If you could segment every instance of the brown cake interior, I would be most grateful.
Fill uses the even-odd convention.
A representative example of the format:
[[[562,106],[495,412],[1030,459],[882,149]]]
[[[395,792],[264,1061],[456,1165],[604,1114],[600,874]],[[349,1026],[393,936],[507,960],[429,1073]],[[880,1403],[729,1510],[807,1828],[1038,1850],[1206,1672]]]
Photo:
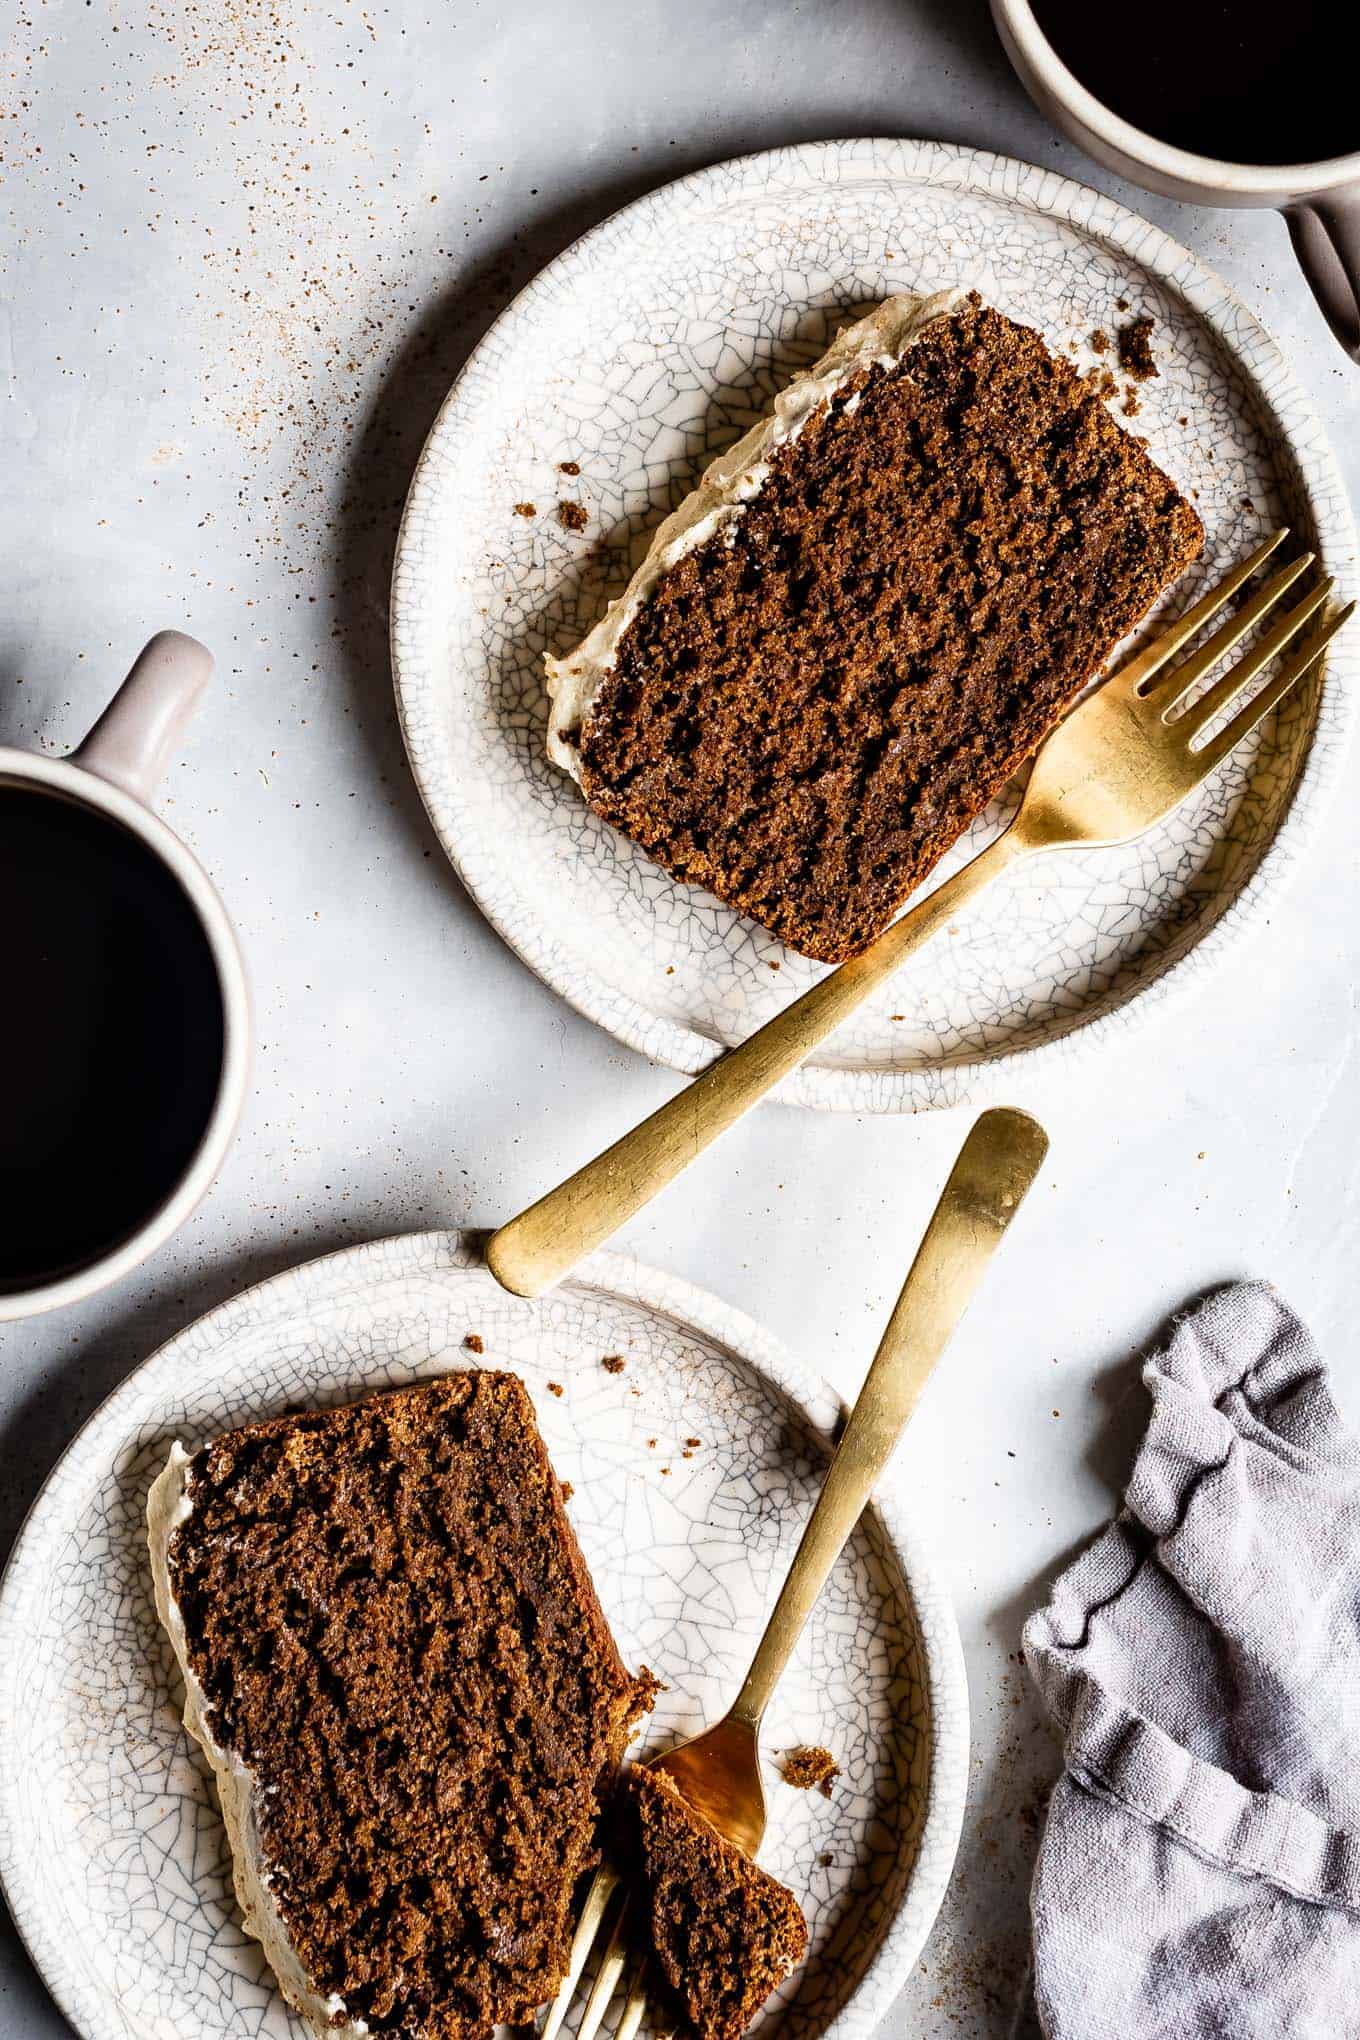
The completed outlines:
[[[343,1409],[281,1418],[235,1431],[196,1454],[188,1470],[191,1514],[169,1543],[170,1573],[213,1738],[254,1770],[261,1839],[274,1899],[310,1979],[374,2033],[449,2040],[529,2017],[553,1992],[565,1965],[572,1887],[593,1851],[600,1795],[649,1690],[622,1666],[564,1510],[527,1393],[514,1376],[475,1370]]]
[[[669,2011],[684,2032],[701,2040],[737,2040],[768,1996],[806,1956],[808,1939],[805,1922],[793,1894],[729,1842],[683,1799],[664,1773],[636,1766],[629,1774],[631,1803],[636,1808],[640,1864],[647,1895],[649,1935]]]
[[[621,636],[616,662],[578,736],[582,781],[591,805],[679,878],[704,886],[811,956],[837,961],[863,948],[1024,760],[1169,581],[1200,551],[1198,516],[1069,365],[1051,356],[1039,335],[973,300],[927,328],[894,369],[875,364],[849,381],[797,439],[774,455],[768,480],[740,518],[673,566]]]

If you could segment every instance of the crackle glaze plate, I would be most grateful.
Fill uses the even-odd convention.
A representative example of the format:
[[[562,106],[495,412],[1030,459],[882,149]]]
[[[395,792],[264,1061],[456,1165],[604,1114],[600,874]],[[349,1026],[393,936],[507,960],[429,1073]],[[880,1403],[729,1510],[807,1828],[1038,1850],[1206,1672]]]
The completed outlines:
[[[484,913],[519,954],[571,1003],[646,1055],[693,1074],[812,982],[820,970],[702,892],[676,883],[587,809],[575,785],[546,760],[543,651],[566,652],[621,590],[659,521],[691,488],[708,460],[764,413],[792,372],[813,362],[849,313],[890,293],[969,283],[1085,368],[1098,364],[1089,336],[1148,312],[1160,374],[1142,387],[1133,428],[1196,504],[1207,528],[1205,556],[1172,597],[1179,607],[1279,521],[1291,521],[1349,594],[1355,542],[1346,498],[1320,427],[1277,347],[1227,286],[1186,250],[1114,200],[1034,166],[933,142],[858,140],[804,145],[722,164],[670,185],[621,211],[560,256],[508,308],[467,364],[435,423],[410,490],[393,581],[392,642],[398,703],[412,767],[442,843]],[[1010,1080],[1017,1058],[1062,1066],[1196,980],[1261,911],[1299,855],[1336,771],[1352,714],[1360,633],[1353,629],[1250,744],[1163,825],[1133,846],[1052,857],[1014,870],[918,955],[781,1090],[792,1103],[864,1111],[916,1109],[991,1093]],[[992,837],[1009,805],[999,802],[936,871],[941,878]],[[580,505],[585,529],[564,528],[561,503]]]
[[[637,1748],[663,1747],[716,1716],[736,1690],[819,1486],[840,1404],[748,1319],[681,1281],[602,1253],[555,1294],[531,1304],[502,1292],[460,1235],[432,1233],[382,1241],[312,1262],[240,1295],[170,1340],[108,1399],[68,1449],[29,1515],[0,1590],[0,1871],[15,1920],[56,1999],[85,2040],[300,2040],[303,2029],[287,2010],[233,1905],[226,1843],[204,1766],[179,1722],[180,1682],[155,1618],[144,1533],[145,1494],[176,1436],[191,1446],[232,1425],[298,1406],[334,1403],[471,1364],[464,1336],[481,1335],[487,1364],[513,1369],[528,1386],[601,1599],[627,1663],[649,1665],[667,1685]],[[953,1865],[966,1783],[968,1724],[961,1650],[951,1608],[892,1488],[866,1514],[831,1577],[767,1717],[767,1755],[804,1742],[829,1746],[842,1768],[831,1799],[790,1788],[767,1763],[769,1826],[761,1860],[795,1890],[811,1927],[811,1957],[759,2021],[767,2040],[866,2040],[904,1982],[928,1933]],[[601,1358],[621,1352],[625,1371],[605,1371]]]

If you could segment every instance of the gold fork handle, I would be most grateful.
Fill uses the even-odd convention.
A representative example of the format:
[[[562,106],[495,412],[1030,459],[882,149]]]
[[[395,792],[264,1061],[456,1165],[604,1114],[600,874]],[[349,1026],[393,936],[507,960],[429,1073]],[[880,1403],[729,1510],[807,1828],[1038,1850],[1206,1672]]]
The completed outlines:
[[[729,1715],[756,1731],[767,1703],[831,1569],[856,1524],[900,1438],[935,1365],[971,1299],[1000,1241],[1048,1152],[1047,1136],[1037,1122],[1019,1110],[997,1109],[982,1114],[967,1137],[925,1234],[840,1440],[824,1484],[747,1676]]]
[[[971,862],[893,924],[863,952],[827,975],[636,1127],[494,1234],[485,1249],[488,1268],[506,1290],[531,1298],[552,1285],[652,1199],[837,1028],[906,958],[1031,844],[1012,826]]]

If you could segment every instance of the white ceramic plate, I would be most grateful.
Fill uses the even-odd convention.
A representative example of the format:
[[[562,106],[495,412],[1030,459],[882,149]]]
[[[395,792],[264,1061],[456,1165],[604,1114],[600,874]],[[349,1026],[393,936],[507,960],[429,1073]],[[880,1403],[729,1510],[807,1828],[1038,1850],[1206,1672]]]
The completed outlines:
[[[144,1495],[175,1436],[192,1445],[232,1425],[299,1405],[332,1403],[471,1363],[463,1337],[481,1334],[486,1364],[511,1367],[530,1387],[555,1468],[574,1488],[571,1513],[624,1659],[649,1665],[666,1683],[645,1740],[660,1747],[715,1715],[734,1693],[818,1487],[839,1404],[745,1317],[682,1282],[601,1253],[578,1279],[532,1305],[502,1292],[459,1236],[436,1232],[381,1242],[314,1261],[238,1297],[181,1333],[136,1371],[96,1413],[57,1466],[18,1540],[0,1594],[0,1866],[13,1916],[61,2007],[86,2040],[281,2040],[299,2033],[232,1905],[225,1839],[203,1767],[180,1725],[178,1682],[154,1615],[144,1537]],[[904,1982],[930,1928],[953,1863],[966,1783],[968,1705],[953,1613],[892,1494],[869,1511],[834,1572],[767,1718],[767,1749],[825,1743],[843,1767],[831,1801],[766,1777],[771,1821],[761,1859],[797,1892],[813,1933],[810,1960],[760,2022],[770,2040],[866,2039]],[[623,1352],[626,1371],[606,1372],[601,1357]]]
[[[1208,534],[1205,559],[1175,594],[1178,605],[1283,517],[1293,522],[1348,591],[1354,570],[1350,509],[1320,428],[1275,345],[1223,282],[1156,228],[1106,197],[1031,165],[935,143],[867,140],[805,145],[715,166],[624,209],[559,257],[514,301],[470,360],[435,424],[411,486],[393,581],[392,640],[398,702],[412,767],[443,845],[485,914],[527,962],[574,1005],[644,1053],[691,1073],[749,1032],[819,972],[747,921],[668,877],[586,808],[574,784],[545,760],[542,651],[569,649],[622,586],[658,521],[690,488],[707,459],[763,412],[792,371],[814,359],[849,309],[897,290],[932,290],[960,279],[1091,366],[1090,333],[1150,312],[1160,376],[1143,387],[1135,428],[1182,487],[1193,491]],[[885,1112],[953,1102],[1001,1087],[1017,1055],[1064,1062],[1202,973],[1262,907],[1306,842],[1351,719],[1360,629],[1340,638],[1323,681],[1297,694],[1257,741],[1151,836],[1128,848],[1071,855],[1013,872],[913,961],[780,1094],[808,1105]],[[940,877],[996,831],[999,806],[939,870]],[[585,532],[564,531],[554,512],[564,499],[585,506]]]

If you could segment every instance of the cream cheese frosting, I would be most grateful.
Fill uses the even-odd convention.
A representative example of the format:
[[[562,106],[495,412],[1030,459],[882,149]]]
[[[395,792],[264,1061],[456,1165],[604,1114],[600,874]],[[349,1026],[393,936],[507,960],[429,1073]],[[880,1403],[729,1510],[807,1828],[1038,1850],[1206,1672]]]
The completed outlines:
[[[288,1934],[271,1889],[271,1874],[260,1837],[257,1809],[262,1789],[251,1769],[217,1743],[208,1724],[209,1704],[192,1669],[183,1619],[171,1587],[168,1552],[171,1536],[193,1513],[187,1479],[190,1454],[176,1440],[166,1465],[150,1490],[147,1503],[147,1530],[157,1612],[180,1668],[185,1690],[184,1726],[203,1750],[212,1770],[231,1849],[235,1889],[247,1932],[259,1942],[285,1997],[321,2040],[364,2040],[371,2030],[364,2019],[349,2017],[342,1997],[322,1994],[307,1973]]]
[[[621,637],[666,574],[680,560],[741,517],[764,484],[776,451],[797,439],[812,417],[851,377],[874,364],[893,369],[929,325],[956,312],[968,293],[958,286],[926,296],[904,295],[886,300],[867,316],[842,330],[815,366],[796,377],[776,399],[772,412],[708,466],[697,487],[659,527],[647,553],[624,592],[574,650],[561,658],[545,657],[551,708],[546,747],[551,760],[580,781],[578,746],[571,739],[579,732],[616,661]]]

